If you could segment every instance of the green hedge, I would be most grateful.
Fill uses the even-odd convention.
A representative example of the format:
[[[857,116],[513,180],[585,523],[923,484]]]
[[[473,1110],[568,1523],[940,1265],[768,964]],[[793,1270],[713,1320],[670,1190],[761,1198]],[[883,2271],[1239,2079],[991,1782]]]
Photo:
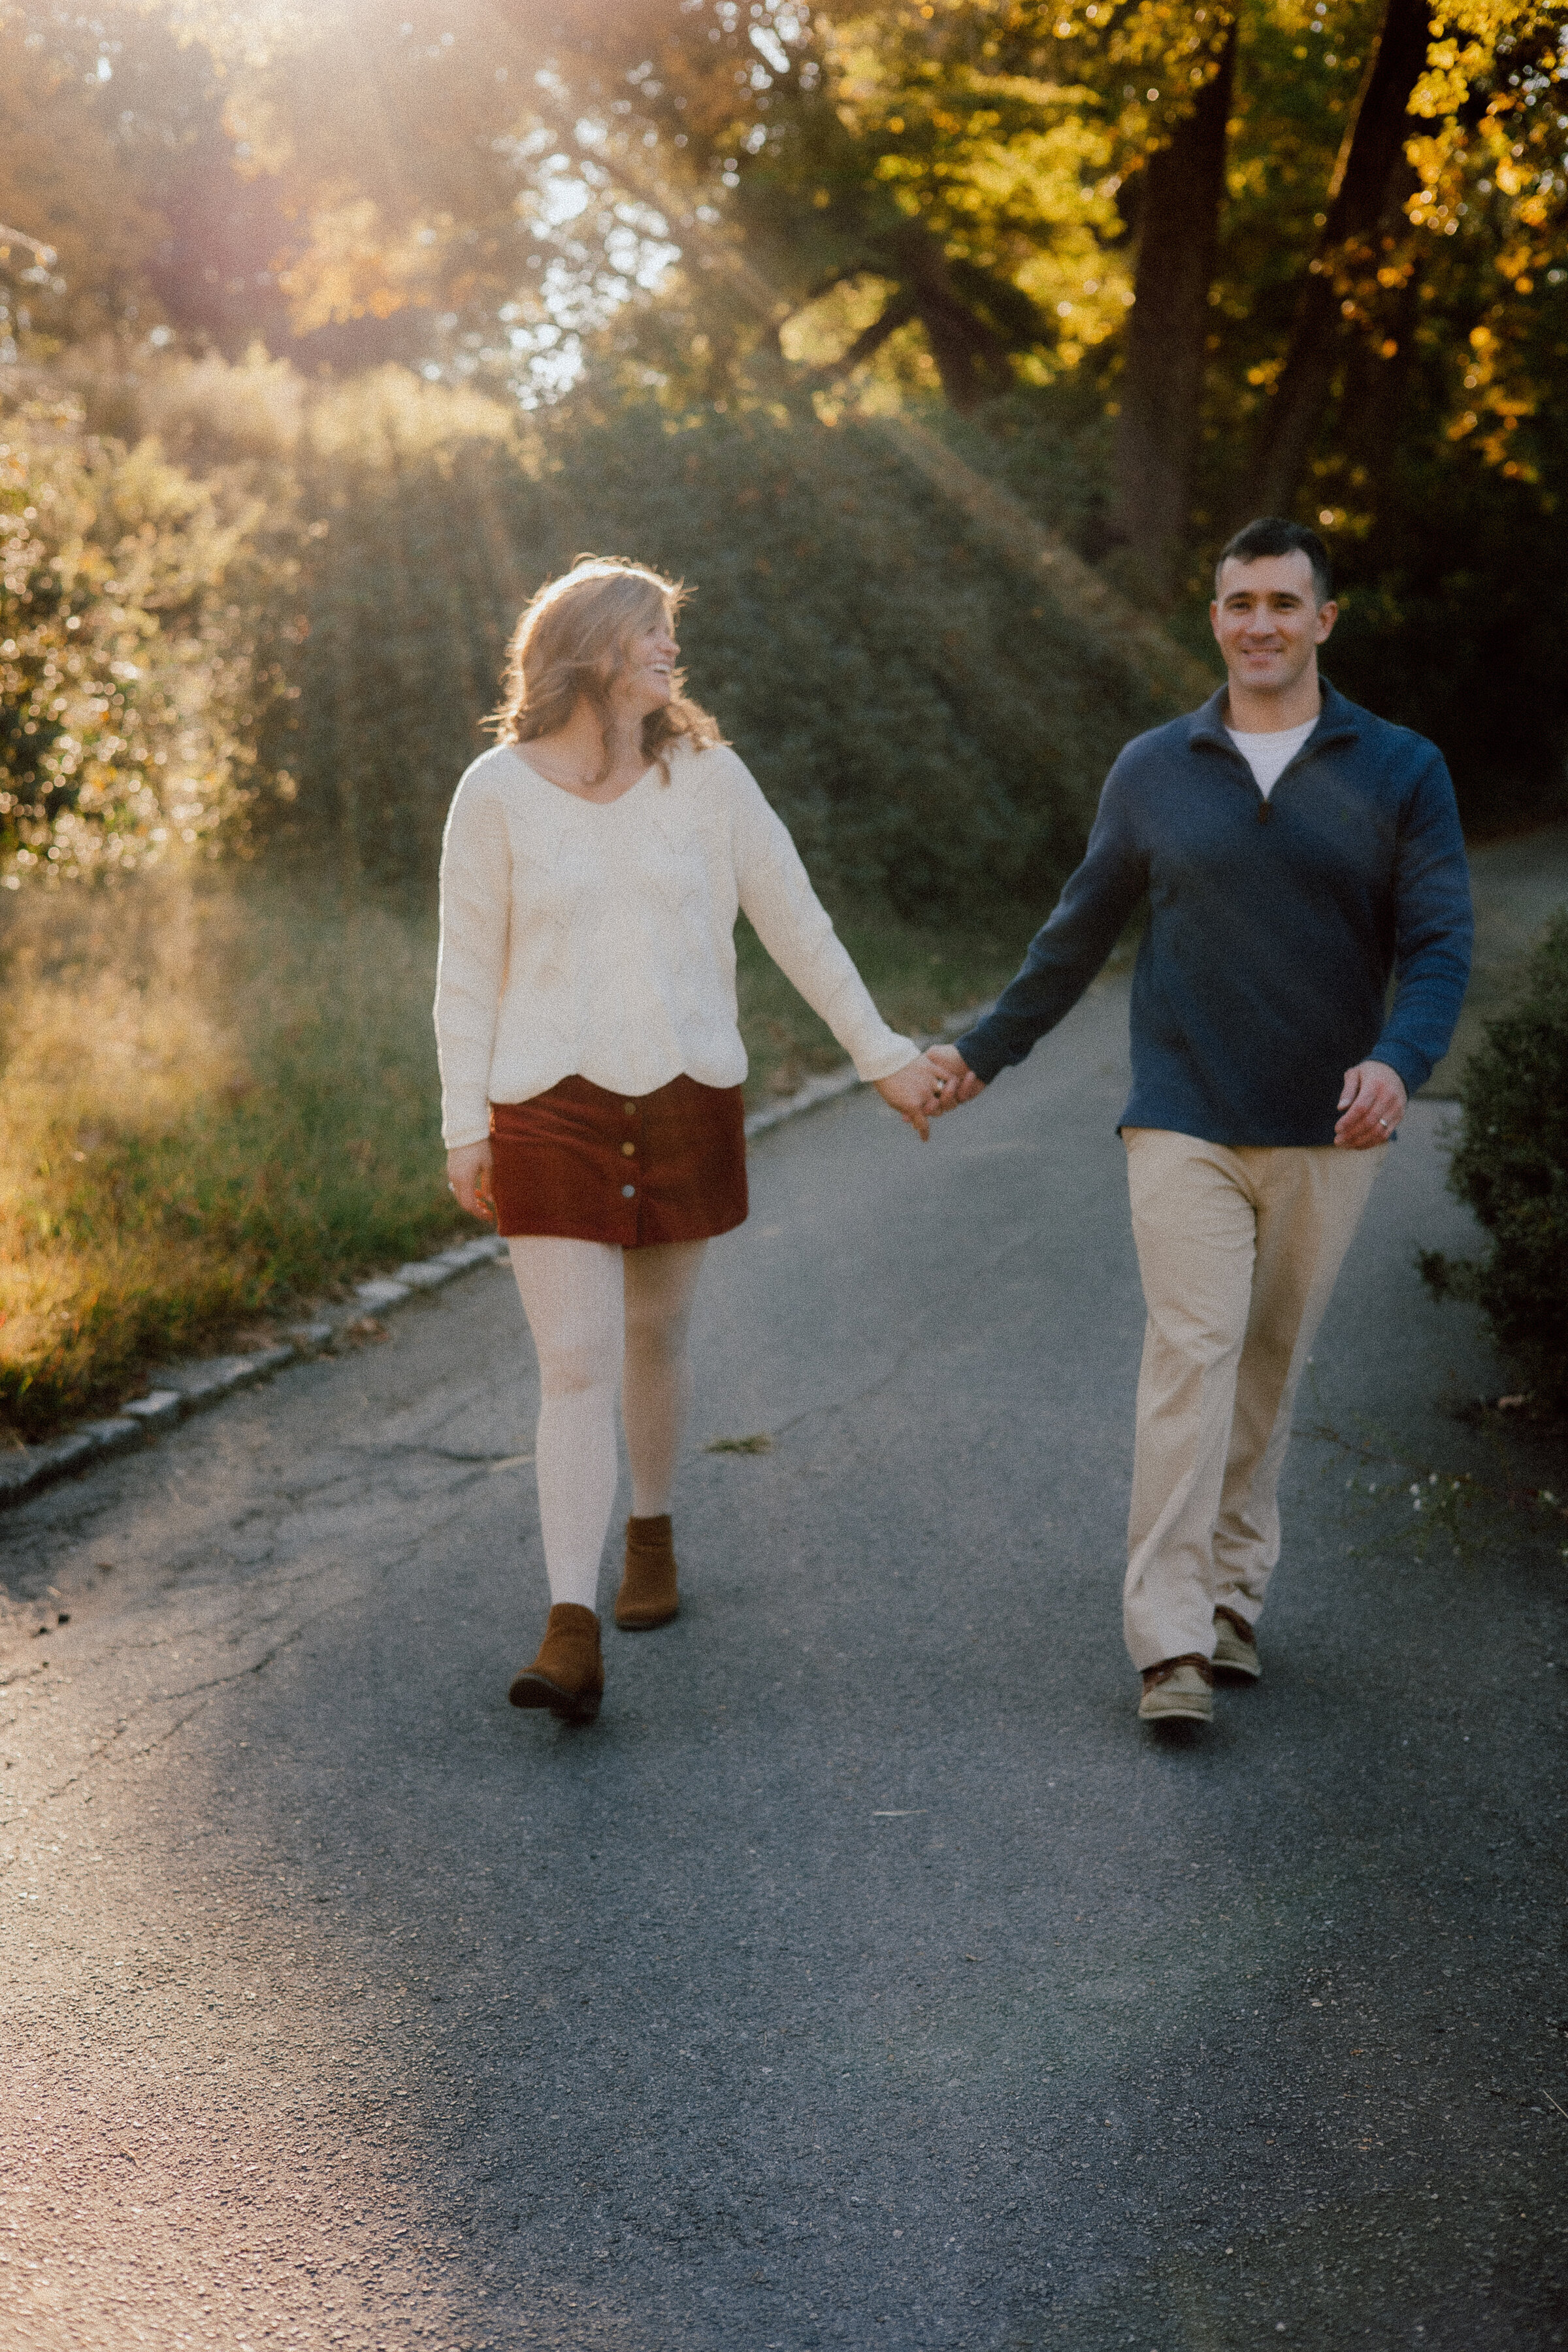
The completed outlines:
[[[1559,914],[1531,959],[1520,1000],[1510,1013],[1489,1025],[1484,1045],[1470,1059],[1462,1083],[1463,1129],[1449,1182],[1492,1237],[1490,1255],[1480,1264],[1449,1261],[1439,1253],[1423,1254],[1420,1269],[1436,1294],[1470,1297],[1481,1305],[1499,1346],[1542,1406],[1568,1411],[1568,914]]]
[[[253,792],[255,718],[267,690],[252,659],[253,634],[246,625],[256,592],[255,535],[261,503],[227,478],[206,482],[169,462],[154,438],[132,446],[92,432],[74,400],[20,398],[0,388],[0,886],[15,891],[26,883],[157,866],[232,831]]]
[[[1047,904],[1079,855],[1106,769],[1124,740],[1173,711],[1112,626],[1059,604],[1038,576],[929,485],[874,419],[826,425],[808,408],[676,415],[652,402],[606,412],[584,397],[536,415],[392,368],[330,384],[256,355],[244,362],[152,362],[133,374],[83,366],[6,415],[0,517],[7,535],[5,663],[0,662],[0,846],[24,881],[36,866],[80,872],[105,859],[135,864],[220,836],[281,847],[335,884],[429,903],[446,806],[498,695],[504,642],[528,595],[584,551],[632,554],[686,578],[694,593],[682,626],[692,691],[711,707],[791,825],[817,879],[838,901],[964,926]],[[81,714],[46,778],[65,686],[79,667]],[[83,617],[59,610],[62,565],[72,569]],[[1077,478],[1083,454],[1064,441],[1056,472]]]
[[[505,636],[527,594],[583,551],[632,555],[683,576],[695,591],[681,628],[692,693],[711,708],[787,820],[819,882],[842,898],[884,901],[906,917],[940,909],[961,919],[1003,900],[1044,905],[1079,855],[1106,767],[1129,735],[1169,715],[1129,660],[983,541],[910,471],[878,427],[756,414],[677,421],[652,406],[604,420],[560,412],[504,439],[474,432],[409,446],[394,436],[297,460],[301,518],[314,531],[281,655],[289,682],[263,742],[265,763],[288,771],[297,794],[279,825],[315,862],[424,893],[433,877],[442,821],[458,774],[486,741],[478,723],[496,698]]]

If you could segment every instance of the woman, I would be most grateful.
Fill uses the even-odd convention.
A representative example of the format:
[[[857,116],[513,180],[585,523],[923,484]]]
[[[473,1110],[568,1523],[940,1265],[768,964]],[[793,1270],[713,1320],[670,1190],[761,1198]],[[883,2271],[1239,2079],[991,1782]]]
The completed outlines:
[[[460,779],[447,825],[441,869],[441,945],[436,1007],[449,1184],[466,1210],[496,1218],[509,1250],[541,1369],[536,1471],[551,1608],[539,1655],[511,1683],[510,1702],[578,1722],[594,1718],[604,1689],[596,1583],[616,1485],[616,1392],[619,1384],[634,1495],[616,1622],[640,1631],[668,1622],[679,1607],[669,1495],[691,1391],[687,1334],[705,1243],[747,1216],[742,1082],[748,1065],[737,1025],[732,933],[738,908],[868,1079],[924,1138],[950,1087],[942,1071],[883,1023],[815,895],[787,832],[709,716],[682,696],[674,625],[680,588],[640,564],[587,559],[534,596],[512,636],[497,745]]]

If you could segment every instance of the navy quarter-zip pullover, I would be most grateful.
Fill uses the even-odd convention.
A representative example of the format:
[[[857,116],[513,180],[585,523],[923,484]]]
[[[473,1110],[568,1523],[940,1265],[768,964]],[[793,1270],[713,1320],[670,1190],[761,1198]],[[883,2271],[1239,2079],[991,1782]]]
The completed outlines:
[[[1133,977],[1131,1015],[1132,1087],[1121,1125],[1169,1129],[1232,1147],[1331,1145],[1345,1070],[1368,1057],[1389,1065],[1413,1095],[1448,1046],[1468,974],[1472,924],[1467,861],[1451,780],[1436,745],[1351,703],[1324,681],[1320,721],[1266,799],[1225,728],[1226,688],[1197,711],[1133,740],[1108,775],[1084,859],[993,1011],[956,1042],[966,1065],[987,1084],[1062,1019],[1100,970],[1145,893],[1150,909]]]

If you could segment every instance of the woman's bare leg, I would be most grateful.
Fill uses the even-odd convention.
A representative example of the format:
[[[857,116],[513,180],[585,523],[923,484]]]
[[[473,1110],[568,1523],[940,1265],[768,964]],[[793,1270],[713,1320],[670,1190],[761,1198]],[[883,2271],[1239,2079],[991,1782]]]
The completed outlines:
[[[552,1236],[510,1238],[508,1248],[539,1360],[542,1394],[536,1449],[536,1472],[544,1553],[552,1601],[595,1609],[600,1564],[618,1478],[614,1405],[624,1356],[623,1252],[616,1246]]]
[[[668,1513],[672,1484],[691,1400],[692,1378],[688,1344],[690,1317],[706,1244],[696,1242],[631,1249],[624,1252],[625,1356],[622,1409],[633,1487],[632,1512],[639,1519]]]

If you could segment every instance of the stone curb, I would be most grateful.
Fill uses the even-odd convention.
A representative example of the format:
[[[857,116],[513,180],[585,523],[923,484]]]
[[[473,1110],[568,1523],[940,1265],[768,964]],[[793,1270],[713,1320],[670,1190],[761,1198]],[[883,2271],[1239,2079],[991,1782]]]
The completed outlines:
[[[320,1309],[316,1319],[295,1326],[283,1341],[247,1355],[230,1355],[163,1366],[153,1374],[150,1392],[129,1401],[115,1416],[89,1423],[45,1444],[0,1454],[0,1509],[27,1498],[63,1477],[83,1472],[102,1460],[146,1444],[191,1417],[265,1380],[287,1365],[330,1350],[348,1327],[369,1315],[379,1315],[506,1254],[504,1241],[485,1234],[398,1268],[395,1276],[356,1285],[352,1300]]]
[[[315,1319],[294,1326],[282,1341],[253,1353],[190,1360],[161,1367],[152,1375],[148,1392],[128,1401],[114,1416],[92,1421],[43,1444],[0,1454],[0,1510],[27,1499],[68,1475],[79,1475],[104,1460],[149,1443],[187,1419],[268,1378],[288,1365],[331,1350],[346,1329],[366,1317],[378,1317],[479,1266],[506,1256],[506,1241],[489,1234],[398,1267],[393,1275],[359,1283],[351,1300],[318,1310]],[[851,1065],[809,1080],[793,1095],[746,1118],[745,1133],[752,1139],[852,1090],[860,1083]],[[950,1017],[940,1035],[955,1037],[988,1007]]]

